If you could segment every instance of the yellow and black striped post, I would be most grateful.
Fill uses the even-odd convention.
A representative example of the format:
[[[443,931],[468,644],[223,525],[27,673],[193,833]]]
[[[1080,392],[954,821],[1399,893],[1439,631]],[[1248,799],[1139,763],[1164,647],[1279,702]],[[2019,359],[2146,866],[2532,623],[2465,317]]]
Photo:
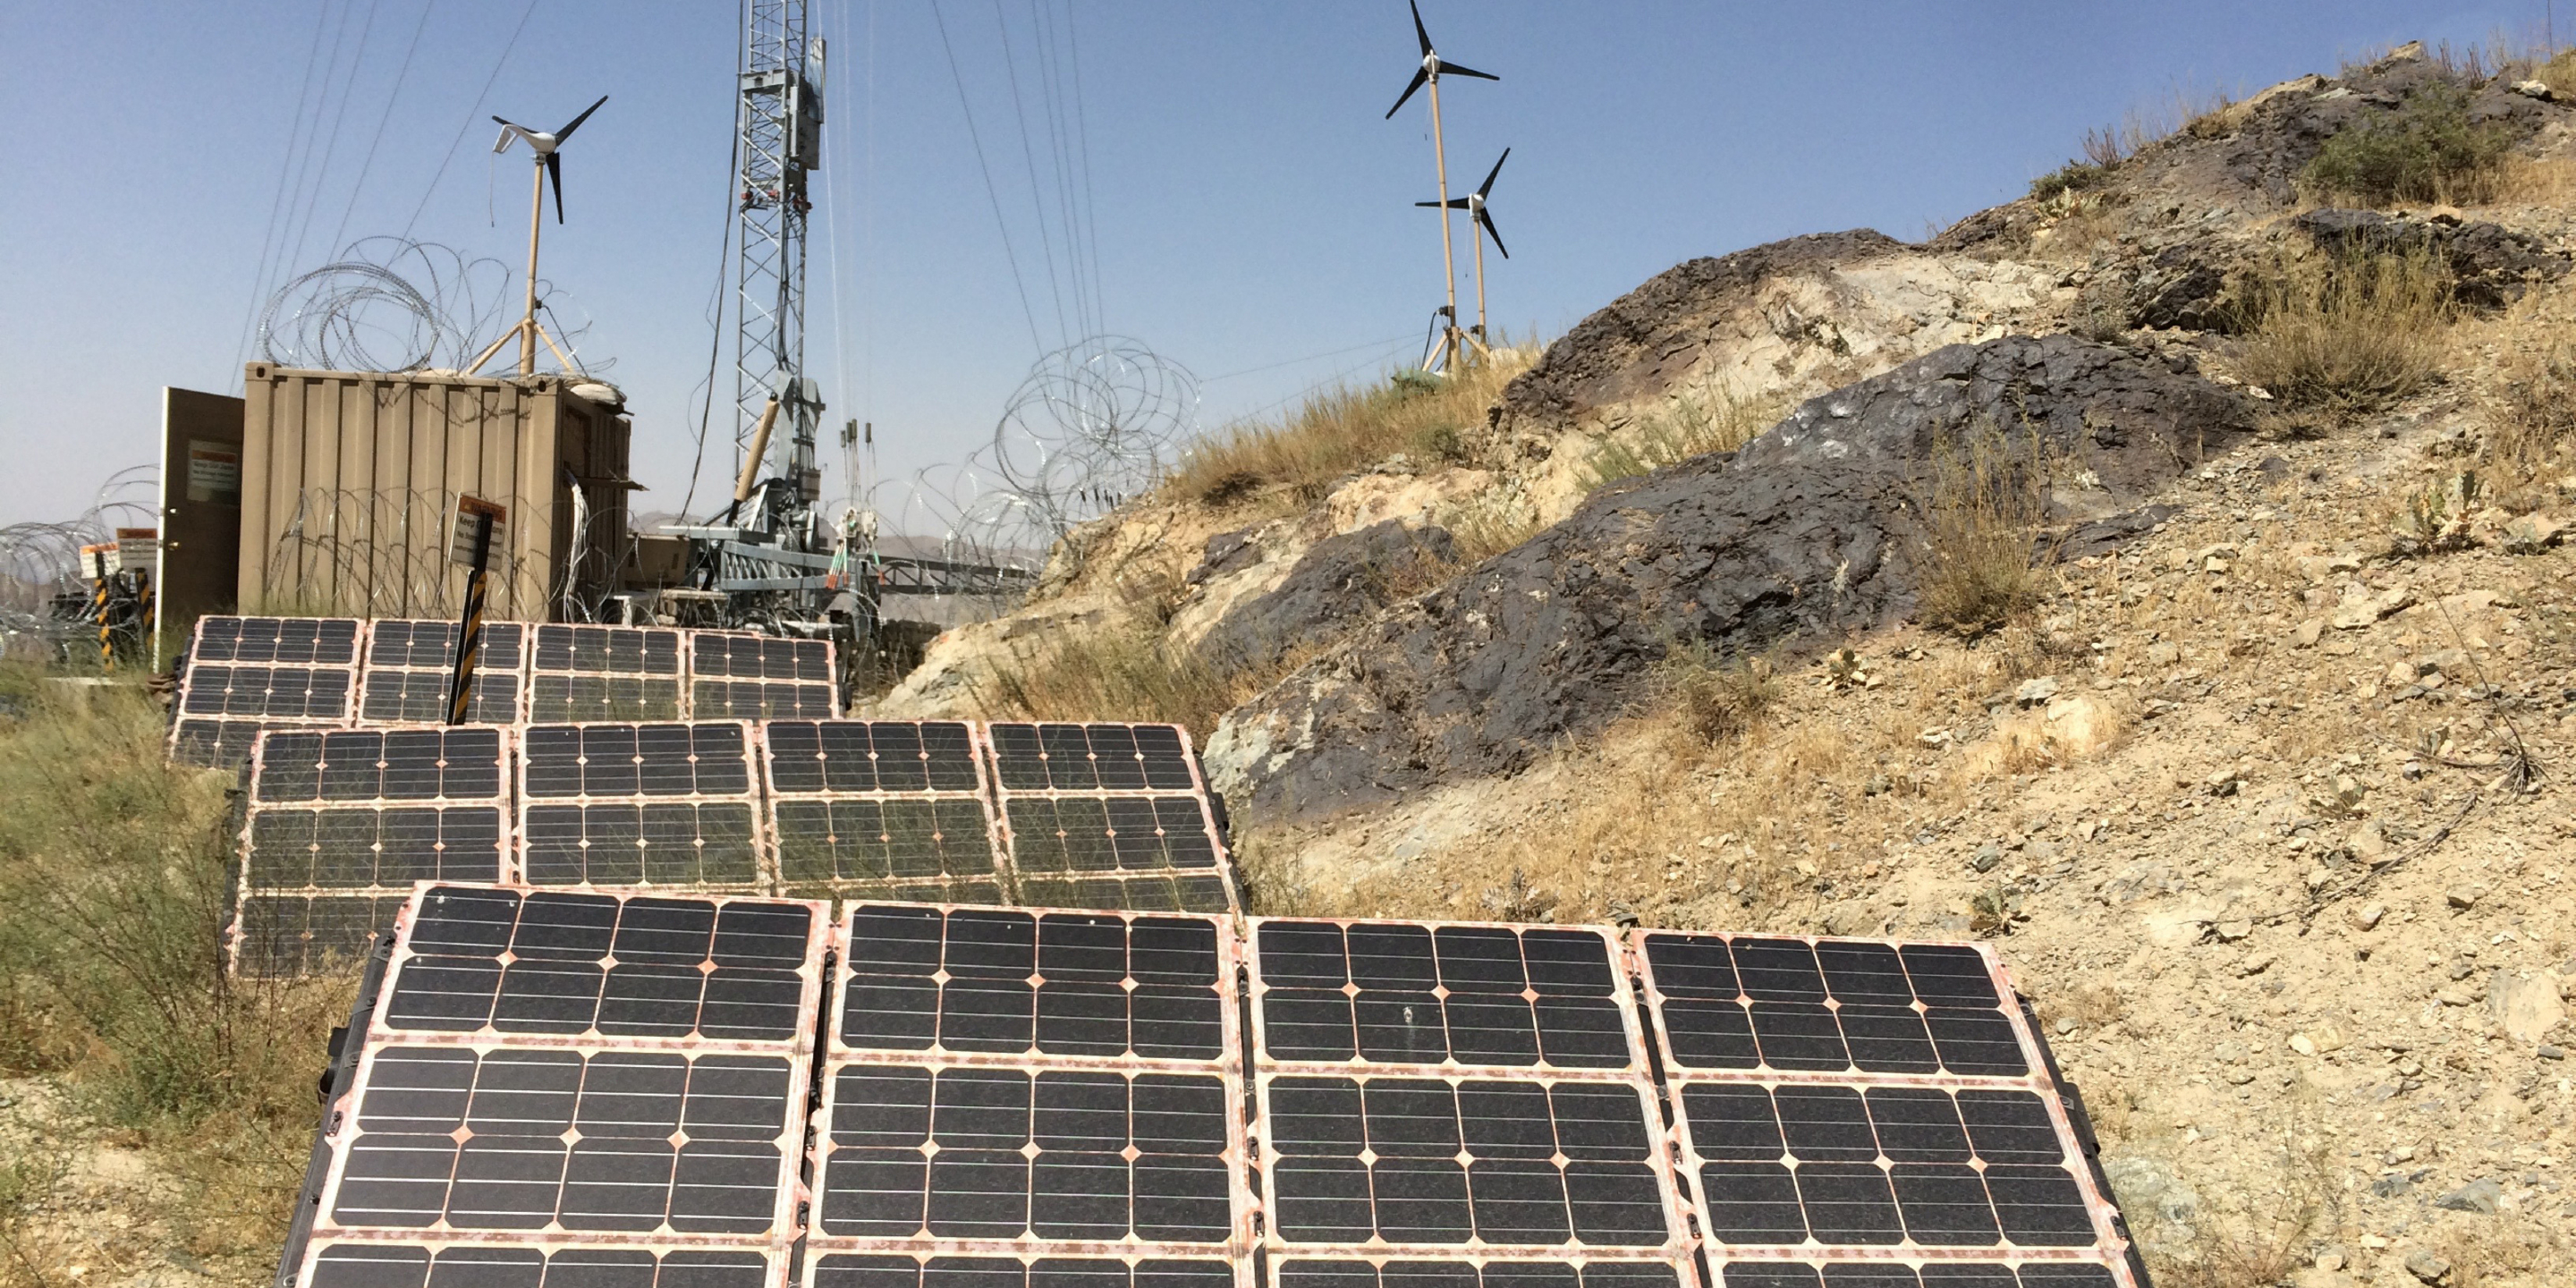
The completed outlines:
[[[95,590],[93,604],[94,619],[98,628],[98,645],[102,671],[113,671],[114,662],[110,608],[111,592],[111,576],[106,567],[106,557],[103,549],[95,554]]]
[[[485,584],[493,527],[493,516],[489,513],[475,514],[477,526],[472,559],[468,572],[465,599],[451,689],[448,725],[466,724],[475,666],[478,661],[485,603]]]

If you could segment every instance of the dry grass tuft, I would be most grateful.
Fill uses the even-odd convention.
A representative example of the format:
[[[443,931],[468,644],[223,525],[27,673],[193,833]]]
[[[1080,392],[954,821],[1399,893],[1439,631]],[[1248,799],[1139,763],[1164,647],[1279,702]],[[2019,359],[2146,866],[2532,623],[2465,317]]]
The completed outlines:
[[[1605,438],[1585,462],[1585,481],[1589,491],[1702,455],[1735,450],[1777,421],[1782,410],[1780,399],[1746,396],[1720,380],[1707,378],[1673,393],[1658,410]]]
[[[2426,387],[2439,377],[2448,348],[2445,330],[2454,315],[2449,271],[2430,251],[2346,257],[2314,265],[2287,267],[2255,290],[2249,308],[2257,315],[2237,359],[2241,376],[2268,391],[2288,409],[2321,409],[2345,420],[2386,406]]]
[[[1203,743],[1221,717],[1312,657],[1312,650],[1296,651],[1267,665],[1244,667],[1222,665],[1196,650],[1168,641],[1149,619],[1131,619],[1095,629],[1069,633],[1045,646],[1016,652],[1012,662],[996,666],[984,713],[991,718],[1165,722],[1182,724]]]
[[[1320,498],[1333,480],[1403,452],[1425,462],[1465,460],[1468,444],[1507,383],[1536,361],[1537,348],[1495,348],[1491,360],[1441,377],[1410,372],[1368,387],[1341,386],[1309,395],[1294,413],[1277,423],[1250,423],[1216,433],[1193,447],[1167,485],[1174,495],[1218,508],[1273,494],[1283,508],[1299,506]]]
[[[1987,424],[1971,431],[1965,442],[1946,442],[1936,447],[1930,495],[1924,505],[1926,554],[1917,613],[1928,624],[1975,635],[2025,614],[2043,598],[2042,580],[2033,565],[2033,534],[2044,513],[2044,472],[2036,461],[2018,461],[2000,431]]]

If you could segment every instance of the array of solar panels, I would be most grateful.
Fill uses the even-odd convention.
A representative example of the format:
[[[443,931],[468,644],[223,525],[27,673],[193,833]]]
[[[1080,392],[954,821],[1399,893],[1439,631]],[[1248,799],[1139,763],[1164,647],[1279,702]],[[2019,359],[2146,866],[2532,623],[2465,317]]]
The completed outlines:
[[[840,713],[832,644],[825,640],[791,640],[728,632],[590,625],[487,622],[468,707],[468,722],[487,725],[709,719],[830,718]],[[208,616],[199,620],[175,703],[170,755],[179,763],[226,767],[242,764],[260,730],[445,723],[458,630],[453,621]]]
[[[1983,947],[1485,925],[1250,919],[1200,915],[855,903],[829,928],[823,903],[428,886],[414,898],[327,1121],[280,1288],[423,1288],[450,1283],[901,1288],[2146,1288],[2043,1047]]]
[[[313,974],[360,951],[418,881],[496,881],[550,888],[626,889],[1216,912],[1232,907],[1234,884],[1216,815],[1185,732],[1176,726],[812,720],[723,721],[355,729],[274,729],[258,735],[248,768],[233,963],[261,975]]]

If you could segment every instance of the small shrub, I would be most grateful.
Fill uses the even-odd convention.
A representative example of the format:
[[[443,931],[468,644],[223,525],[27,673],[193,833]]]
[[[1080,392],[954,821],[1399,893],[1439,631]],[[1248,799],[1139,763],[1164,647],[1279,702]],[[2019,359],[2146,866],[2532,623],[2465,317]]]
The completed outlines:
[[[2330,138],[2302,174],[2306,182],[2318,191],[2371,205],[2443,201],[2471,204],[2491,200],[2502,173],[2512,135],[2500,122],[2471,123],[2468,92],[2452,85],[2430,84],[2416,90],[2393,112],[2376,114]]]
[[[2070,161],[2065,165],[2032,181],[2029,194],[2035,199],[2046,201],[2068,193],[2079,193],[2092,190],[2107,182],[2116,167],[2116,163],[2108,164],[2086,161]]]
[[[1643,417],[1635,427],[1609,435],[1584,462],[1587,491],[1702,455],[1735,450],[1764,430],[1776,419],[1777,401],[1743,396],[1722,382],[1708,378],[1671,396],[1661,408]]]
[[[1662,695],[1680,716],[1683,724],[1700,742],[1712,746],[1733,742],[1750,732],[1779,694],[1770,661],[1761,657],[1721,659],[1702,641],[1674,647],[1659,666],[1657,679]]]
[[[2443,333],[2452,316],[2450,272],[2428,249],[2396,254],[2355,255],[2280,272],[2251,290],[2247,309],[2255,315],[2238,359],[2241,376],[2271,393],[2286,408],[2323,408],[2347,417],[2376,409],[2421,390],[2439,376],[2445,347]]]
[[[2033,566],[2033,534],[2044,513],[2044,477],[2037,461],[2016,461],[2002,432],[1987,424],[1974,429],[1963,442],[1945,442],[1935,449],[1929,499],[1924,503],[1926,556],[1919,594],[1918,614],[1928,624],[1975,635],[2024,614],[2042,598],[2041,582]]]

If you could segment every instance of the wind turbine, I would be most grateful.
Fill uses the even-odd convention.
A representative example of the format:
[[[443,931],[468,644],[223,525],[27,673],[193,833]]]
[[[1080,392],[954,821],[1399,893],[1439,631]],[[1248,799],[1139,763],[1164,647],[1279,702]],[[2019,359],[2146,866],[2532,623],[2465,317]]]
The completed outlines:
[[[507,151],[514,139],[526,142],[534,156],[531,226],[526,277],[526,306],[524,316],[464,369],[469,376],[491,360],[514,336],[520,343],[519,376],[533,376],[536,345],[541,340],[567,370],[579,370],[578,365],[543,331],[536,319],[539,236],[546,187],[551,179],[560,225],[563,221],[559,150],[581,124],[607,100],[605,94],[567,124],[552,132],[536,131],[494,115],[492,119],[503,127],[493,150],[496,154]]]
[[[1428,87],[1438,173],[1445,282],[1448,301],[1443,315],[1448,319],[1441,344],[1442,363],[1444,370],[1460,349],[1461,333],[1457,323],[1454,259],[1448,210],[1452,208],[1448,194],[1439,89],[1440,79],[1445,74],[1497,81],[1499,77],[1443,60],[1436,51],[1420,16],[1417,0],[1408,0],[1422,56],[1421,62],[1399,99],[1386,115],[1389,120],[1419,90]]]
[[[1416,202],[1418,207],[1438,207],[1444,210],[1465,210],[1470,214],[1471,222],[1491,239],[1504,258],[1509,259],[1508,252],[1489,213],[1488,202],[1490,191],[1511,150],[1507,147],[1479,187],[1468,196],[1437,202]],[[1477,288],[1478,323],[1471,333],[1480,347],[1487,344],[1485,274],[1482,253],[1483,238],[1474,241]],[[1471,230],[1471,239],[1477,235]]]

